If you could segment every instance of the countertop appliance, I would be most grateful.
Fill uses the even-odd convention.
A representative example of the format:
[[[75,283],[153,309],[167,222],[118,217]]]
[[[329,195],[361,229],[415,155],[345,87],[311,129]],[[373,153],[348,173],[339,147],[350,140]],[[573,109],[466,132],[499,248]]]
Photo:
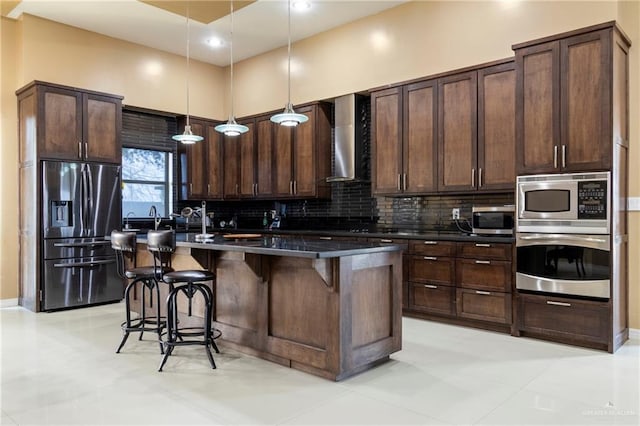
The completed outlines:
[[[513,236],[515,205],[505,205],[501,206],[472,206],[472,233],[480,235],[495,235]]]
[[[104,237],[120,227],[121,207],[120,166],[108,164],[50,161],[42,161],[42,224],[43,250],[40,269],[42,276],[41,310],[46,311],[121,300],[123,296],[123,284],[116,271],[116,258],[109,241],[105,241]]]
[[[608,299],[611,295],[610,285],[612,265],[610,228],[611,192],[609,171],[550,175],[522,176],[517,178],[517,189],[516,248],[517,252],[516,289],[527,291]]]

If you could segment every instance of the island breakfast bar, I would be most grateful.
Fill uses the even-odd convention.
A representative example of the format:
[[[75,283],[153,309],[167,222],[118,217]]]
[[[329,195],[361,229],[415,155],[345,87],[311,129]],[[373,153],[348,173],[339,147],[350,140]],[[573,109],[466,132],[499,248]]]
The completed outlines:
[[[400,350],[402,333],[402,245],[359,242],[327,241],[286,236],[262,235],[247,239],[237,239],[219,235],[206,242],[196,241],[194,234],[177,234],[176,249],[172,259],[174,270],[204,268],[216,273],[216,280],[211,285],[215,295],[214,327],[220,330],[226,346],[287,366],[336,381],[366,370],[387,360],[390,354]],[[151,259],[146,249],[144,236],[139,235],[138,265],[150,264]],[[194,313],[201,312],[196,305]]]

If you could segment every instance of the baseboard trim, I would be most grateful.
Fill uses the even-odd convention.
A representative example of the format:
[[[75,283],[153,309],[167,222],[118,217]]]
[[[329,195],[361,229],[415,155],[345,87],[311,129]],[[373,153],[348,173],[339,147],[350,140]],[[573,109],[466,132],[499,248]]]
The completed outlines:
[[[18,306],[18,298],[14,298],[12,299],[0,299],[0,308],[2,308],[13,307]]]
[[[630,328],[629,331],[629,338],[632,339],[639,339],[640,341],[640,329],[636,329]]]

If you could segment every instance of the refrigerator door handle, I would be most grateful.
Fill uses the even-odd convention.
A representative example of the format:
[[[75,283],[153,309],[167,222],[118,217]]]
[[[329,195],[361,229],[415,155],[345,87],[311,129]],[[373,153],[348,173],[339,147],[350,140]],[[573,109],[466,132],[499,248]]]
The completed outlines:
[[[54,243],[54,247],[93,247],[105,245],[109,245],[112,243],[109,241],[95,241],[97,242],[81,243],[83,242],[77,243]]]
[[[55,263],[53,268],[62,268],[85,267],[90,267],[107,264],[115,263],[116,259],[112,259],[108,260],[101,260],[85,262],[60,263]]]
[[[84,235],[86,227],[85,228],[86,218],[85,214],[86,194],[85,167],[83,163],[80,172],[80,192],[81,202],[79,203],[80,207],[80,212],[79,216],[80,220],[80,236]]]
[[[87,234],[90,234],[89,230],[94,228],[94,224],[88,223],[93,216],[93,210],[94,204],[93,199],[94,195],[93,190],[93,178],[90,164],[86,164],[86,176],[88,193],[87,202],[86,216],[88,225]]]

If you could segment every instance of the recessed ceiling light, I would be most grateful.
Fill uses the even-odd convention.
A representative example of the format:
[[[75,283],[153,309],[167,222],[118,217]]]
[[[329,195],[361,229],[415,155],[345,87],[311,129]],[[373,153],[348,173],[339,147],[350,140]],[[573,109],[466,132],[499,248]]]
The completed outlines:
[[[303,11],[307,10],[311,8],[311,2],[306,0],[296,0],[292,2],[292,8],[298,11]]]
[[[206,41],[209,46],[215,48],[221,47],[224,44],[222,39],[216,37],[212,37]]]

